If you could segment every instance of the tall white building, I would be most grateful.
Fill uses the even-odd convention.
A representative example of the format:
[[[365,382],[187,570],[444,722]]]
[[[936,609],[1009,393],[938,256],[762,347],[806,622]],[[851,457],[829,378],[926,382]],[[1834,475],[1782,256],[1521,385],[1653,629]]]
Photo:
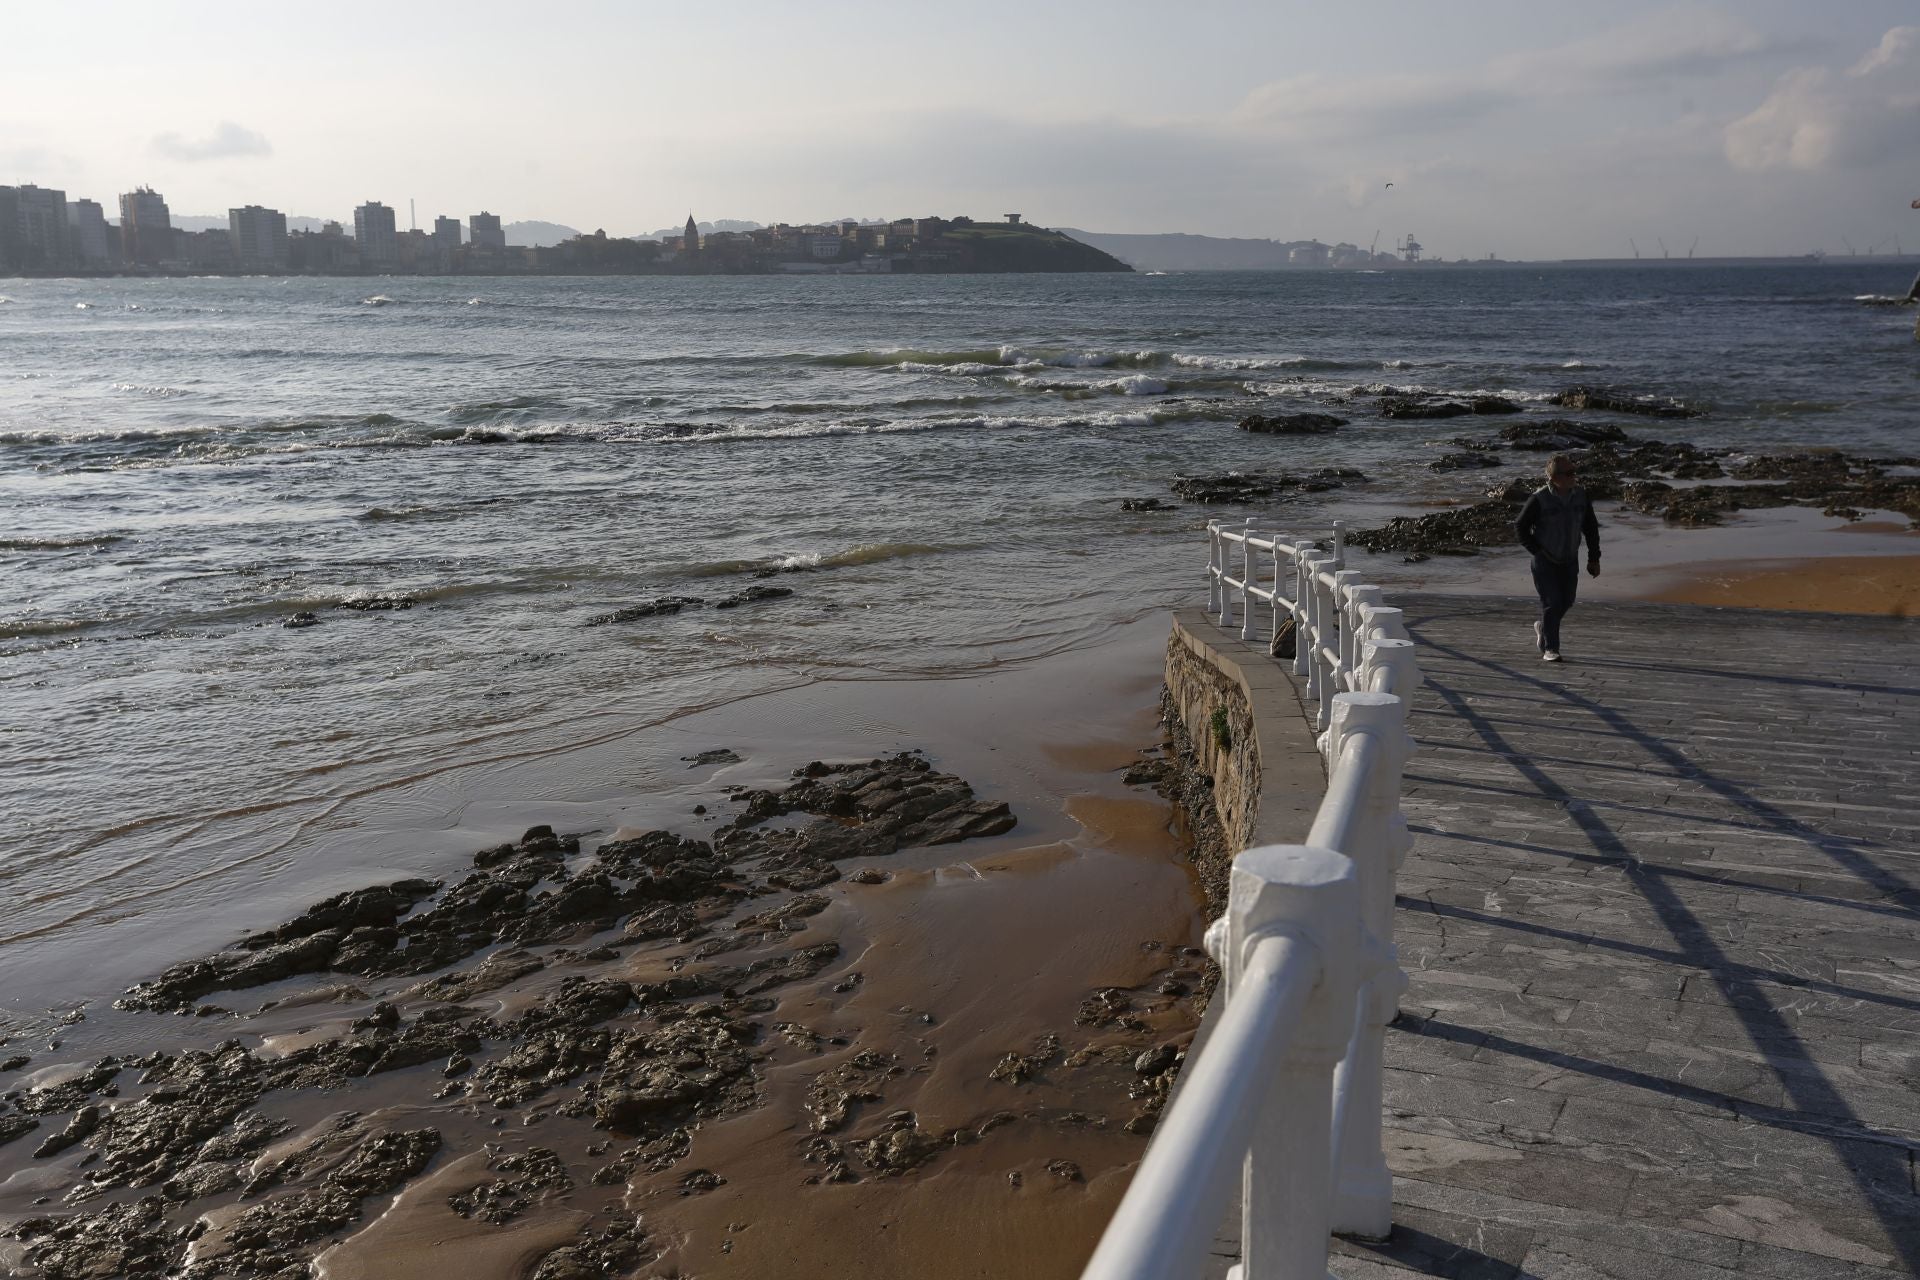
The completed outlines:
[[[369,201],[354,210],[355,239],[359,246],[362,265],[370,268],[389,267],[396,264],[398,259],[398,243],[394,210],[376,201]]]
[[[284,270],[288,264],[288,242],[286,218],[279,210],[250,205],[229,210],[229,234],[236,267],[241,270]]]

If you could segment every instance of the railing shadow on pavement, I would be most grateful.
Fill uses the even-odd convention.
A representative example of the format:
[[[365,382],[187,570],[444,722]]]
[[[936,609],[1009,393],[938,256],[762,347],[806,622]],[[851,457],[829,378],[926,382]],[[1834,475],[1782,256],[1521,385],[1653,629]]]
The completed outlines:
[[[1456,716],[1528,780],[1538,796],[1559,803],[1594,850],[1625,863],[1625,874],[1695,966],[1709,973],[1727,1005],[1795,1105],[1803,1113],[1839,1117],[1853,1128],[1865,1126],[1785,1017],[1664,878],[1648,873],[1624,840],[1592,806],[1586,805],[1505,739],[1460,692],[1429,674],[1424,682]],[[1911,1179],[1904,1155],[1895,1161],[1888,1149],[1826,1136],[1907,1269],[1920,1275],[1920,1222],[1887,1201],[1882,1189]],[[1425,639],[1423,648],[1533,687],[1549,697],[1593,715],[1664,762],[1672,764],[1677,754],[1670,745],[1639,729],[1625,715],[1556,684],[1523,674],[1507,665]],[[1814,847],[1835,857],[1825,837],[1732,783],[1701,770],[1693,776],[1733,804],[1757,816],[1770,818],[1776,829],[1802,835]],[[1909,894],[1914,891],[1879,867],[1835,856],[1847,869],[1892,893]],[[1799,1069],[1783,1070],[1777,1057],[1791,1057]]]
[[[1631,1068],[1515,1040],[1505,1036],[1431,1018],[1400,1017],[1393,1027],[1403,1033],[1481,1048],[1579,1074],[1726,1111],[1745,1120],[1824,1138],[1842,1136],[1848,1140],[1884,1146],[1910,1155],[1920,1152],[1920,1141],[1867,1126],[1847,1127],[1836,1135],[1834,1123],[1809,1118],[1803,1113]]]

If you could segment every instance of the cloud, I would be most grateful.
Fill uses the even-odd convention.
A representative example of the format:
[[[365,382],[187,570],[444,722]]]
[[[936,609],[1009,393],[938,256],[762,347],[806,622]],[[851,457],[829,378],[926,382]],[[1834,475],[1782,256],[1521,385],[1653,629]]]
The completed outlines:
[[[190,139],[171,132],[158,135],[152,141],[153,149],[165,157],[182,162],[195,162],[271,154],[272,148],[268,140],[261,134],[230,121],[222,121],[209,136],[198,139]]]
[[[1802,50],[1799,44],[1761,35],[1741,21],[1714,10],[1685,9],[1659,14],[1552,47],[1528,50],[1439,71],[1358,76],[1301,75],[1259,86],[1246,95],[1233,115],[1241,125],[1294,135],[1351,137],[1439,132],[1472,124],[1503,111],[1525,111],[1542,104],[1578,96],[1608,95],[1667,82],[1688,83]]]
[[[1786,170],[1817,171],[1878,166],[1920,153],[1920,27],[1906,26],[1890,29],[1870,52],[1842,73],[1828,67],[1801,67],[1785,73],[1758,108],[1729,125],[1724,136],[1727,160],[1737,168],[1750,171]]]

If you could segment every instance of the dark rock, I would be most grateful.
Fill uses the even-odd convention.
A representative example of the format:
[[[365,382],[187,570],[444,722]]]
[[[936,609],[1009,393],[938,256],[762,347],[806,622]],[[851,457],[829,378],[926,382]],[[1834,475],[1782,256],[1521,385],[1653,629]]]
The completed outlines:
[[[815,1076],[807,1086],[805,1107],[812,1117],[812,1127],[817,1132],[830,1132],[846,1125],[857,1103],[882,1100],[882,1086],[906,1072],[893,1055],[872,1050],[861,1050],[849,1059]]]
[[[414,598],[402,595],[372,595],[363,597],[357,597],[339,601],[334,607],[365,612],[371,611],[410,610],[416,602]]]
[[[1308,412],[1272,415],[1254,414],[1242,419],[1239,424],[1240,429],[1254,433],[1274,435],[1306,435],[1330,433],[1347,424],[1347,420],[1333,415]]]
[[[1579,410],[1595,409],[1657,418],[1682,419],[1703,416],[1705,411],[1687,406],[1675,400],[1598,387],[1573,386],[1549,398],[1550,403],[1567,408]]]
[[[1120,510],[1130,512],[1157,512],[1179,510],[1178,504],[1171,504],[1155,497],[1123,499],[1120,504]]]
[[[1164,1043],[1142,1051],[1134,1060],[1133,1067],[1136,1074],[1143,1076],[1157,1076],[1169,1070],[1179,1057],[1176,1045]]]
[[[1066,1181],[1078,1182],[1083,1180],[1082,1171],[1076,1163],[1066,1160],[1055,1160],[1049,1162],[1046,1167],[1048,1172]]]
[[[1494,500],[1413,517],[1395,517],[1380,529],[1360,531],[1349,535],[1348,542],[1367,551],[1399,551],[1423,554],[1472,555],[1484,548],[1518,543],[1512,527],[1521,507],[1516,503]]]
[[[1469,404],[1472,413],[1476,415],[1499,415],[1521,413],[1524,407],[1505,397],[1490,396],[1477,396],[1470,399]]]
[[[714,609],[728,609],[738,607],[745,604],[788,597],[794,594],[791,588],[760,585],[755,585],[715,603]]]
[[[1406,395],[1393,395],[1382,398],[1379,405],[1382,416],[1393,419],[1437,419],[1471,415],[1474,411],[1472,404],[1463,400],[1437,399]]]
[[[0,1115],[0,1147],[22,1136],[38,1127],[40,1121],[34,1117],[16,1114]]]
[[[1445,454],[1428,464],[1430,469],[1437,472],[1492,468],[1502,465],[1502,459],[1496,454],[1475,450],[1465,450]]]
[[[499,1156],[489,1163],[489,1172],[500,1175],[447,1199],[449,1207],[460,1216],[502,1225],[524,1214],[542,1192],[571,1190],[574,1183],[564,1163],[554,1151],[534,1146],[524,1153]]]
[[[1522,450],[1564,452],[1600,443],[1618,443],[1628,440],[1626,432],[1615,424],[1582,424],[1563,419],[1548,419],[1543,421],[1514,423],[1501,428],[1500,436],[1510,447]]]
[[[705,604],[704,599],[693,597],[661,597],[638,605],[624,607],[589,619],[585,625],[594,626],[622,623],[648,617],[674,615],[689,607],[699,607]]]
[[[723,747],[704,750],[692,755],[679,758],[684,762],[688,762],[694,767],[716,764],[728,764],[740,762],[742,758],[732,749]]]
[[[282,623],[283,628],[292,629],[300,629],[320,625],[321,619],[312,611],[300,611],[286,618]]]
[[[35,1158],[49,1158],[86,1139],[98,1128],[101,1117],[100,1107],[89,1105],[77,1111],[68,1125],[58,1132],[47,1137],[34,1152]]]

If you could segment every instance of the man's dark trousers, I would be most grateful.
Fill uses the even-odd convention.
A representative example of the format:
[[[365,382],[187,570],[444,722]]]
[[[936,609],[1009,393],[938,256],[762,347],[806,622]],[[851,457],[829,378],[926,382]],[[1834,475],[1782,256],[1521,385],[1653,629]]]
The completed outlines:
[[[1576,601],[1579,567],[1577,560],[1560,565],[1541,554],[1532,557],[1532,578],[1541,603],[1542,644],[1544,649],[1557,651],[1560,646],[1560,622]]]

